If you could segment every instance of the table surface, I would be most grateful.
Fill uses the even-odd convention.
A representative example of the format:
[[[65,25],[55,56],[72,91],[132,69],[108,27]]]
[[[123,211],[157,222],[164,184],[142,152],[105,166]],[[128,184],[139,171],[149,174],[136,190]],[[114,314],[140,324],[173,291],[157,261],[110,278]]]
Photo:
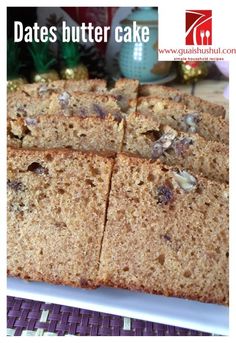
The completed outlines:
[[[50,304],[32,300],[13,297],[7,297],[7,336],[55,336],[78,335],[105,336],[123,336],[193,336],[212,335],[203,332],[161,324],[123,317],[60,305]],[[228,119],[229,107],[228,99],[224,98],[223,92],[228,83],[227,81],[204,80],[199,82],[195,85],[177,84],[170,85],[178,88],[182,91],[222,105],[226,108],[226,116]]]
[[[7,336],[65,336],[70,335],[79,336],[210,336],[211,334],[179,327],[135,319],[99,312],[83,309],[31,300],[7,296]]]

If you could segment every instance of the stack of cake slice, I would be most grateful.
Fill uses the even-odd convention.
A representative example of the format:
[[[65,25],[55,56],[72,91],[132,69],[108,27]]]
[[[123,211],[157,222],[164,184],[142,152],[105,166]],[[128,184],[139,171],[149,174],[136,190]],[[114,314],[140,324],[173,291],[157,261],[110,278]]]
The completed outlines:
[[[117,80],[113,88],[109,90],[104,80],[72,81],[58,81],[43,85],[26,85],[18,92],[8,97],[8,222],[8,274],[26,279],[85,287],[107,285],[228,305],[228,124],[223,117],[225,111],[220,106],[185,95],[180,94],[177,90],[161,86],[140,86],[137,80]]]

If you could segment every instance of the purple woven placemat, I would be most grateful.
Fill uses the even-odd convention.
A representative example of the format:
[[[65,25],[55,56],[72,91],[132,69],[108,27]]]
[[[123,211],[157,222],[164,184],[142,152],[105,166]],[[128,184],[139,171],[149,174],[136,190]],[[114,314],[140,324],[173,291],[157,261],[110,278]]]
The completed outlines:
[[[212,334],[171,326],[134,319],[127,318],[119,316],[82,309],[36,301],[13,297],[7,297],[7,336],[43,336],[50,335],[63,336],[67,335],[98,336],[184,336],[207,336]]]

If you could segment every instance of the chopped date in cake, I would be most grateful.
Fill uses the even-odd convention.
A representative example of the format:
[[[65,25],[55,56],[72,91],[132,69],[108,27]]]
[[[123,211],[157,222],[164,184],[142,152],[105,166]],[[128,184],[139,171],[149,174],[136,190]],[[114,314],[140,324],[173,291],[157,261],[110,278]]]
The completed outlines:
[[[70,97],[69,93],[65,92],[63,92],[63,93],[59,95],[58,99],[62,109],[66,109],[64,108],[68,107],[69,103]]]
[[[184,155],[189,148],[190,145],[194,143],[193,142],[191,138],[186,137],[182,139],[178,139],[174,140],[173,144],[172,146],[174,150],[176,155],[179,156]]]
[[[97,104],[93,104],[93,108],[96,114],[97,114],[102,118],[104,118],[105,117],[107,113]]]
[[[125,97],[121,94],[120,94],[116,95],[117,102],[118,101],[122,101],[124,98]]]
[[[172,202],[174,197],[173,192],[170,186],[171,185],[165,184],[164,185],[157,187],[157,203],[163,204],[165,205],[171,202]]]
[[[168,235],[166,234],[162,236],[164,239],[164,240],[172,242],[171,241],[171,237]]]
[[[162,135],[154,144],[152,149],[152,153],[151,157],[152,159],[156,159],[160,157],[168,148],[170,148],[177,134],[176,131],[172,130],[170,130]]]
[[[36,162],[34,162],[28,166],[27,170],[35,173],[40,175],[40,174],[44,175],[42,174],[47,175],[48,173],[48,169],[44,167],[40,164]]]
[[[24,187],[23,186],[22,182],[17,180],[9,180],[8,178],[7,182],[7,186],[15,191],[22,191]]]
[[[31,126],[35,126],[37,123],[37,119],[33,118],[27,118],[29,117],[25,118],[25,121],[26,125]]]

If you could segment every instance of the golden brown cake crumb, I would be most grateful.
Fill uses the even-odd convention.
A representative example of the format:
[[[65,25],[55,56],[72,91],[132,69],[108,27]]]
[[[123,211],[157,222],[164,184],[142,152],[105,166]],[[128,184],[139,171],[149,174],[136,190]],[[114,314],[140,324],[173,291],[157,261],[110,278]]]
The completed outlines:
[[[159,85],[141,85],[139,89],[139,94],[142,96],[157,96],[166,99],[172,100],[178,103],[182,103],[191,109],[209,113],[216,116],[220,116],[225,117],[226,112],[224,107],[220,105],[207,101],[195,96],[192,96],[183,92],[182,92],[175,88]]]
[[[97,285],[97,275],[102,238],[103,234],[107,199],[108,195],[110,178],[113,160],[109,158],[91,154],[80,153],[72,150],[37,150],[9,149],[8,154],[8,269],[9,275],[37,281],[46,281],[52,283],[84,287],[93,287]]]
[[[180,169],[170,168],[161,164],[120,154],[116,161],[113,172],[107,219],[102,249],[99,272],[99,280],[104,285],[125,288],[170,296],[174,296],[214,303],[228,304],[228,188],[226,184],[214,182]]]
[[[29,148],[70,148],[83,151],[110,152],[116,153],[120,151],[124,133],[124,120],[119,121],[115,120],[113,116],[109,115],[104,118],[96,117],[90,117],[50,115],[33,118],[20,118],[8,121],[8,146],[15,146],[18,141],[18,147]]]

